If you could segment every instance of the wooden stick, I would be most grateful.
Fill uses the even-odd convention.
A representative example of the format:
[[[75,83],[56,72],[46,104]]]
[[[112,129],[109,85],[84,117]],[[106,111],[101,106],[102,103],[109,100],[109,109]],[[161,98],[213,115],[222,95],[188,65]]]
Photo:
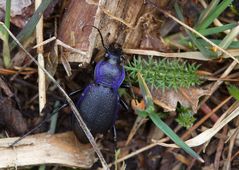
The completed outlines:
[[[94,151],[89,143],[86,145],[79,143],[77,139],[72,132],[65,132],[67,133],[55,134],[51,135],[46,133],[29,136],[25,138],[21,141],[13,148],[7,147],[18,138],[6,138],[0,139],[0,169],[14,167],[26,166],[30,166],[44,164],[56,164],[62,166],[77,168],[90,168],[96,160],[94,155]]]

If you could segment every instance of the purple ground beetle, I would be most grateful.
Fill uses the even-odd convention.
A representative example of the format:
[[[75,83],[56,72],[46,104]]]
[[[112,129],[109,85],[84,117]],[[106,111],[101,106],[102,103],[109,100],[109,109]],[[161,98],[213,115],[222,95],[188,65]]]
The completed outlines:
[[[97,64],[94,71],[94,82],[90,84],[84,89],[79,98],[76,105],[81,115],[87,126],[90,130],[93,136],[99,133],[103,134],[107,132],[114,124],[117,117],[118,112],[120,103],[120,98],[118,92],[118,90],[125,78],[125,72],[124,68],[122,64],[122,50],[120,47],[116,47],[116,44],[110,44],[109,48],[105,47],[101,33],[98,28],[93,26],[93,28],[97,29],[100,35],[102,43],[105,49],[105,58],[99,62]],[[88,139],[79,125],[75,117],[73,117],[73,129],[77,137],[80,141],[84,143],[88,142]]]
[[[105,58],[99,62],[97,64],[94,71],[94,82],[88,85],[83,91],[78,99],[76,105],[81,115],[87,126],[90,130],[94,137],[97,133],[105,133],[112,127],[113,127],[116,119],[119,108],[120,102],[122,102],[123,106],[127,108],[126,104],[119,98],[118,90],[124,80],[125,76],[125,71],[122,62],[123,57],[121,48],[115,46],[118,44],[110,44],[109,48],[105,47],[102,35],[100,31],[96,26],[91,26],[99,32],[103,47],[105,48]],[[72,127],[77,137],[81,142],[85,143],[89,142],[85,134],[81,128],[73,113],[72,116]],[[14,146],[18,142],[31,133],[37,129],[46,122],[55,114],[60,110],[69,104],[65,104],[59,108],[52,114],[48,116],[40,123],[34,128],[15,141],[9,146]]]

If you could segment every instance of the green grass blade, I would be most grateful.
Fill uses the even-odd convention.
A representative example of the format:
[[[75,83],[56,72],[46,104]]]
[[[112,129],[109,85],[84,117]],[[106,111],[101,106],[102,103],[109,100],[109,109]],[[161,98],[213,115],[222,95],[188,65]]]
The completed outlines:
[[[35,29],[36,26],[41,16],[48,6],[53,0],[44,0],[37,9],[34,14],[22,30],[17,36],[17,39],[21,42],[25,40],[32,34]],[[16,45],[15,41],[12,41],[10,47],[11,47],[10,50],[13,50],[16,46]]]
[[[200,33],[205,36],[211,35],[226,31],[227,30],[228,30],[232,29],[238,25],[238,23],[229,23],[231,24],[227,24],[222,26],[210,28],[199,30],[197,31]]]
[[[53,134],[55,133],[57,121],[58,115],[58,111],[60,110],[58,110],[60,106],[60,102],[58,101],[56,101],[54,106],[53,115],[51,118],[50,126],[48,132],[48,133]],[[56,110],[57,112],[55,115]]]
[[[6,2],[6,6],[5,19],[5,24],[8,29],[10,28],[10,23],[11,9],[11,0],[7,0]],[[5,31],[6,37],[8,40],[9,36],[9,35],[7,31]]]
[[[185,28],[186,33],[190,36],[189,37],[193,43],[200,51],[204,56],[209,57],[216,57],[216,54],[206,48],[197,40],[196,36],[186,29]],[[180,20],[184,22],[184,18],[182,14],[181,10],[177,3],[175,3],[174,7],[177,15]]]
[[[224,38],[219,45],[221,48],[226,49],[229,47],[229,46],[234,40],[238,35],[239,33],[239,26],[237,26],[231,30],[229,34],[228,33],[226,37],[224,37]]]
[[[0,25],[0,39],[3,40],[4,38],[4,29],[2,25]]]
[[[197,30],[201,30],[207,28],[221,13],[234,1],[232,0],[223,0],[220,4],[215,7],[214,6],[214,10],[211,10],[211,11],[208,15],[196,28]]]
[[[239,100],[239,88],[237,88],[237,87],[233,85],[228,85],[230,86],[227,86],[228,91],[232,97],[233,96],[236,100]]]
[[[7,35],[5,34],[4,33],[3,47],[3,51],[2,56],[3,54],[3,59],[4,67],[9,68],[11,67],[11,58],[10,54],[9,45],[8,41],[5,36]]]
[[[0,31],[3,32],[3,39],[2,37],[3,43],[3,54],[2,52],[3,58],[3,62],[5,67],[7,68],[11,67],[11,59],[9,45],[9,35],[7,31],[3,30]],[[5,21],[5,24],[8,29],[10,29],[10,22],[11,6],[11,0],[7,0],[6,3]]]
[[[213,11],[220,1],[221,0],[212,0],[211,2],[205,10],[204,8],[204,10],[201,14],[198,21],[198,25],[202,23],[209,15],[211,12],[212,11]]]
[[[139,84],[141,92],[144,98],[145,102],[147,108],[151,108],[154,104],[153,103],[153,99],[149,89],[148,88],[148,87],[144,79],[143,78],[141,73],[137,73]]]
[[[189,37],[193,43],[205,57],[209,57],[213,58],[217,57],[216,53],[215,53],[211,51],[206,48],[205,47],[199,40],[198,42],[198,39],[190,32],[188,32]],[[206,46],[211,46],[206,42],[205,42]]]

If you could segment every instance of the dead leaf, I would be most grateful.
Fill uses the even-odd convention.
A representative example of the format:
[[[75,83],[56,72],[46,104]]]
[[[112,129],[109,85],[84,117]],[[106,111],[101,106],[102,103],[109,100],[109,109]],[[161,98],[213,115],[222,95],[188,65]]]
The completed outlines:
[[[32,4],[31,0],[12,0],[11,3],[11,17],[13,17],[17,15],[22,15],[23,9],[31,5]],[[1,0],[0,3],[0,9],[4,11],[5,11],[6,7],[6,0]]]
[[[12,23],[18,27],[22,28],[27,22],[30,16],[33,14],[34,10],[34,6],[30,6],[32,5],[32,1],[30,0],[12,0],[11,3],[11,23]],[[1,15],[5,15],[6,1],[7,0],[1,0],[0,3],[0,10],[4,11],[3,12],[2,14],[0,12],[0,15]],[[4,16],[0,16],[1,19],[3,17],[4,19]]]
[[[35,10],[33,3],[31,0],[11,0],[11,23],[20,28],[23,28],[33,14]],[[53,11],[54,8],[58,2],[58,0],[53,0],[48,7],[44,13],[44,17],[48,18]],[[3,20],[5,15],[6,4],[6,0],[1,0],[0,3],[0,20]]]
[[[168,50],[167,46],[161,41],[162,40],[155,35],[149,34],[147,35],[145,35],[145,36],[141,42],[140,47],[142,49],[150,49],[157,50],[163,52]]]
[[[145,104],[144,100],[141,100],[139,103],[137,100],[133,99],[131,102],[131,108],[134,110],[138,109],[145,110]]]
[[[206,95],[209,95],[211,90],[210,90],[211,85],[204,87],[197,87],[185,88],[181,88],[177,90],[171,89],[170,90],[166,89],[164,91],[160,89],[153,89],[151,92],[154,99],[155,104],[156,104],[164,108],[165,111],[175,111],[177,106],[177,103],[179,103],[183,106],[188,108],[192,108],[193,112],[197,113],[199,98]]]
[[[0,122],[5,126],[8,131],[13,133],[16,135],[22,135],[28,130],[27,127],[26,121],[23,117],[20,111],[16,109],[14,104],[12,100],[9,98],[1,98],[0,103]]]

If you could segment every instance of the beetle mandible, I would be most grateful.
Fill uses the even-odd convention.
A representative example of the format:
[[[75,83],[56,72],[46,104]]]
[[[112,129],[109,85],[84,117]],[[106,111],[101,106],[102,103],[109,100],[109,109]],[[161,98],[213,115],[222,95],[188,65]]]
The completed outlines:
[[[122,50],[120,47],[116,47],[115,44],[111,44],[107,49],[104,44],[102,35],[98,27],[92,26],[93,28],[97,29],[100,35],[103,47],[105,48],[105,57],[100,61],[97,64],[94,71],[94,81],[87,86],[83,91],[79,97],[76,104],[77,108],[79,111],[88,128],[89,128],[93,136],[99,133],[105,134],[114,124],[116,119],[119,108],[119,104],[120,98],[118,92],[118,90],[125,78],[125,72],[124,68],[122,64]],[[89,142],[85,134],[78,123],[76,119],[73,114],[73,120],[72,122],[73,130],[80,141],[84,143]]]

